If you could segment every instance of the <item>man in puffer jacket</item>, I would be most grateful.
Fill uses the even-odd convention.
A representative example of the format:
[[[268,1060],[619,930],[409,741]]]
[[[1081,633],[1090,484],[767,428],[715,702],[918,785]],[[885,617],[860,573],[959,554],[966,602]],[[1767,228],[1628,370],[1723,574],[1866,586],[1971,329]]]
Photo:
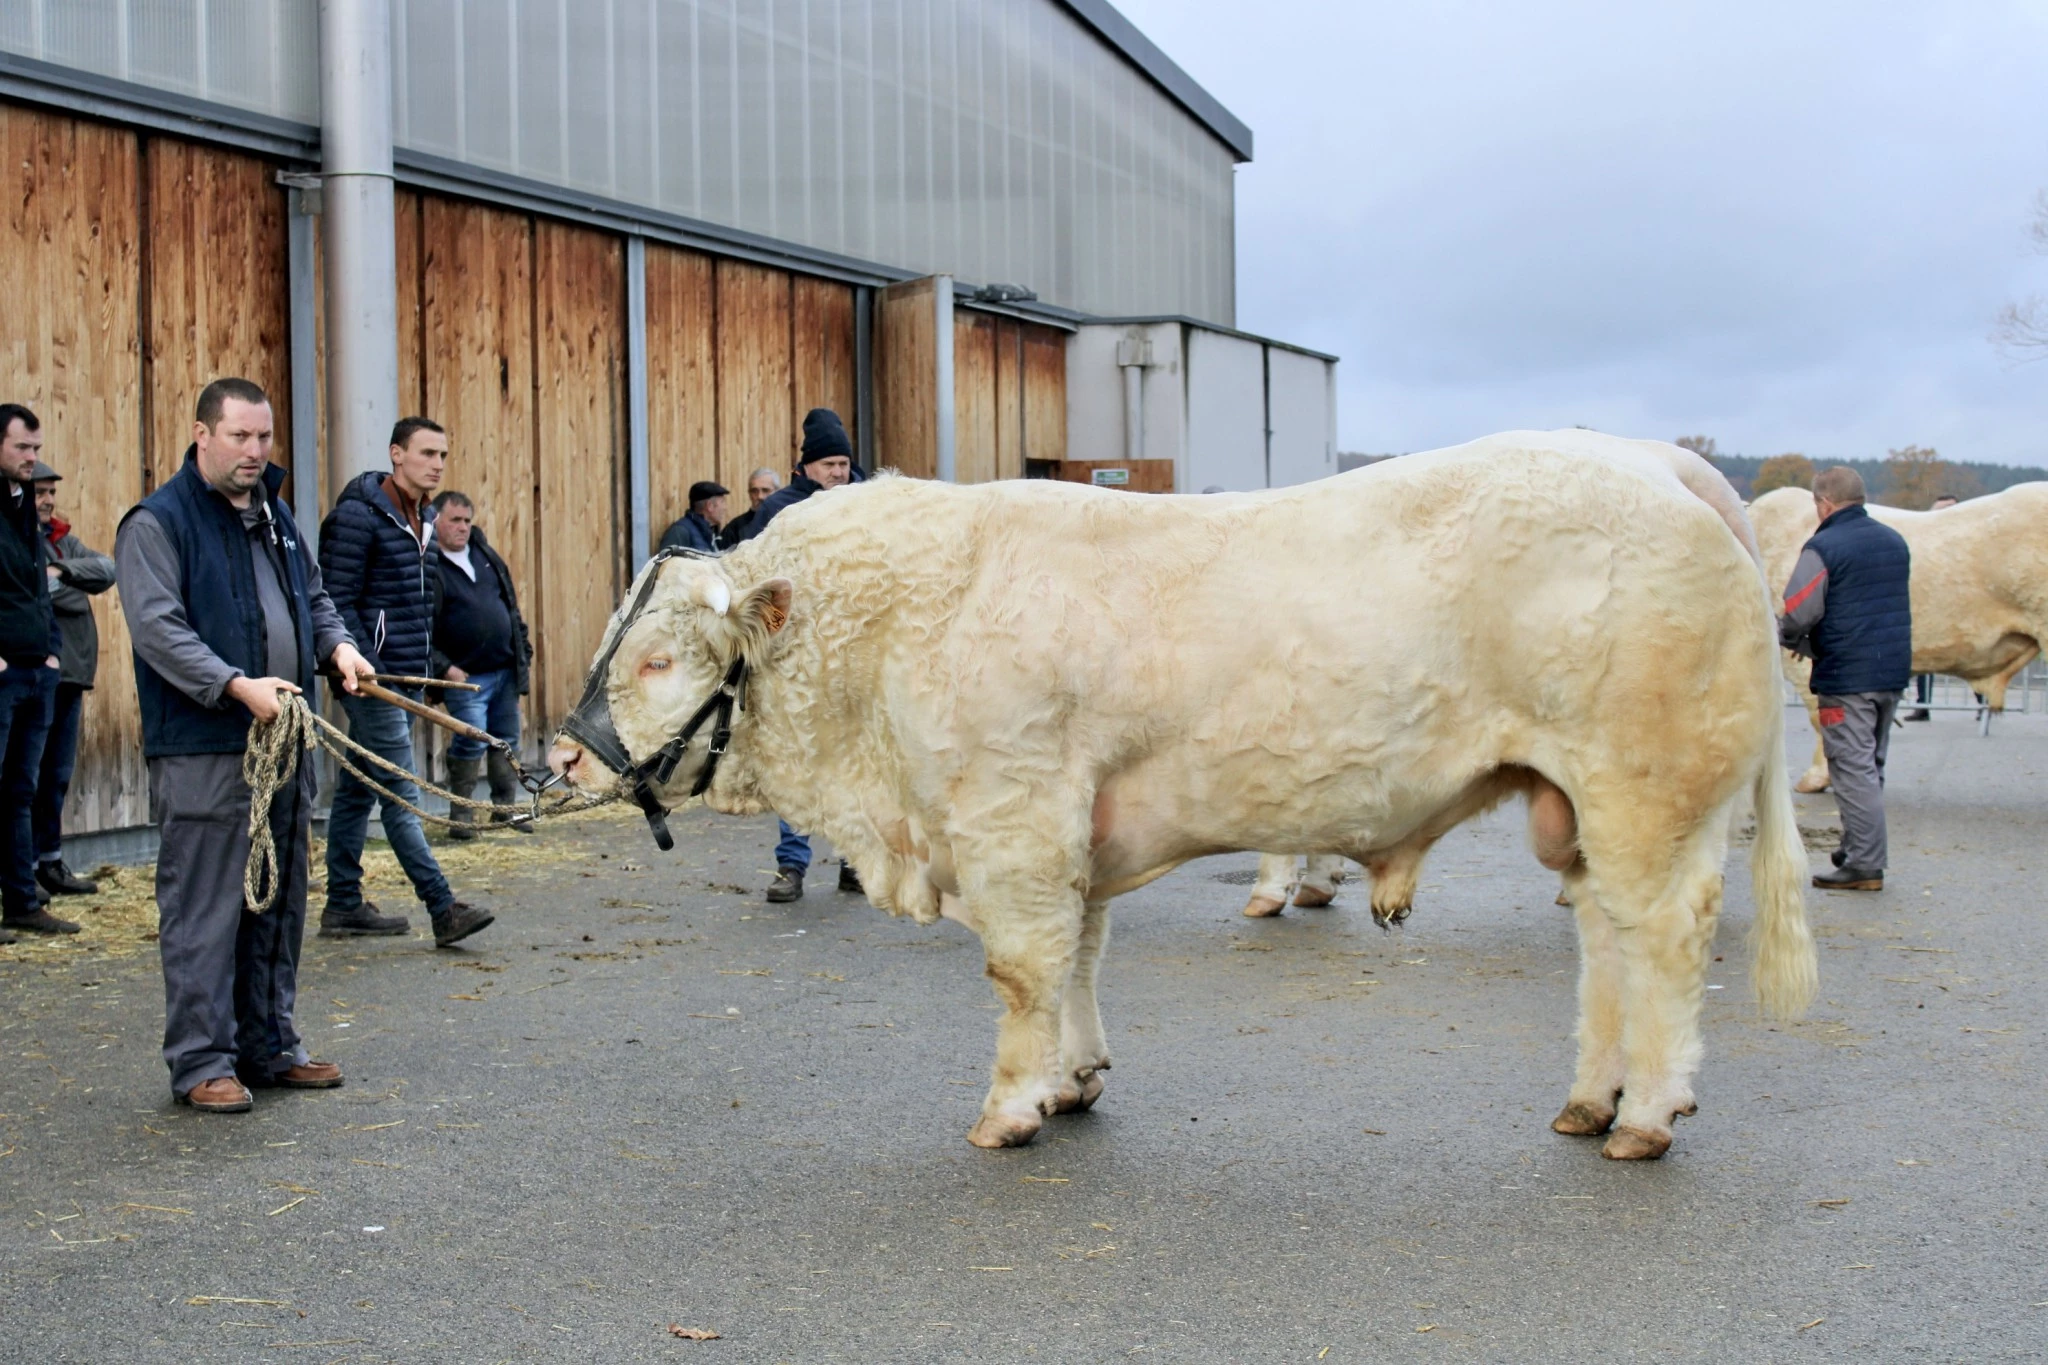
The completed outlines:
[[[1831,871],[1812,878],[1816,888],[1880,891],[1888,856],[1882,789],[1890,728],[1913,669],[1909,547],[1899,533],[1867,515],[1863,479],[1852,469],[1839,465],[1820,472],[1812,486],[1820,525],[1803,549],[1785,591],[1779,638],[1785,647],[1815,659],[1810,684],[1817,699],[1822,738],[1844,833]]]
[[[449,447],[444,429],[424,417],[407,417],[395,425],[390,444],[391,474],[367,473],[349,483],[321,526],[320,555],[324,583],[348,630],[378,673],[425,677],[430,667],[435,568],[428,563],[435,512],[428,500],[441,482]],[[385,836],[431,918],[437,946],[447,947],[492,923],[492,914],[456,899],[433,855],[417,817],[393,800],[379,797],[344,769],[339,776],[330,814],[326,857],[327,899],[319,930],[323,937],[404,934],[410,926],[404,916],[384,916],[362,894],[362,854],[371,810],[380,804]],[[364,696],[340,695],[353,741],[412,773],[415,759],[410,715],[392,704]],[[368,774],[400,799],[417,807],[421,797],[414,782],[379,769]],[[394,688],[417,698],[419,688]]]

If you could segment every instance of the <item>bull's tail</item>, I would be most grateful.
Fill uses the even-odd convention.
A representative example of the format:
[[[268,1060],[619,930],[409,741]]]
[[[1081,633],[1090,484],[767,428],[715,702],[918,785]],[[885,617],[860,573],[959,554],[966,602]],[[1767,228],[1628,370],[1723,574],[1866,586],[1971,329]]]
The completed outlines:
[[[1755,915],[1751,937],[1754,988],[1761,1006],[1774,1017],[1792,1019],[1802,1016],[1817,992],[1818,976],[1815,946],[1806,919],[1804,889],[1810,870],[1791,797],[1785,750],[1785,726],[1780,669],[1772,667],[1772,720],[1769,726],[1768,751],[1755,782],[1756,835],[1750,857]]]

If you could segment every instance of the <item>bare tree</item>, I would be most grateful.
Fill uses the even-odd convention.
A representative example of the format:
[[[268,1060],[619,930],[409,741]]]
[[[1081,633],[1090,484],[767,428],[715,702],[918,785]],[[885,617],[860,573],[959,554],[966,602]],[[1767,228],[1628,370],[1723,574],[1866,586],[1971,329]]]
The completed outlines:
[[[1998,315],[1992,334],[1993,343],[2009,355],[2022,360],[2048,357],[2048,297],[2033,295],[2005,306]],[[2048,255],[2048,189],[2036,195],[2033,216],[2027,234],[2034,250],[2039,254]]]
[[[1885,464],[1887,488],[1881,501],[1895,507],[1925,511],[1943,491],[1951,471],[1933,447],[1910,446],[1889,450]]]
[[[1679,436],[1674,443],[1680,447],[1689,450],[1705,459],[1712,460],[1717,453],[1717,444],[1714,438],[1703,435]]]

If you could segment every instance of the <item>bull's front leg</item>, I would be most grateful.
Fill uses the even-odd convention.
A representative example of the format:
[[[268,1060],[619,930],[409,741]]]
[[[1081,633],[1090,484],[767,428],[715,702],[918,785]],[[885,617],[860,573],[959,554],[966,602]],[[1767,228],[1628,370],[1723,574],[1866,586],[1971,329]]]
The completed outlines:
[[[986,1149],[1022,1145],[1034,1138],[1046,1115],[1057,1111],[1064,1078],[1061,1043],[1062,997],[1074,970],[1086,914],[1078,894],[1041,892],[1039,901],[1006,900],[976,911],[987,964],[985,970],[1006,1010],[998,1022],[997,1054],[982,1114],[968,1135],[971,1142]]]
[[[1054,1103],[1054,1112],[1071,1112],[1088,1109],[1100,1095],[1104,1083],[1099,1073],[1111,1067],[1098,1005],[1096,987],[1098,965],[1108,937],[1109,909],[1107,902],[1087,902],[1081,932],[1061,1008],[1061,1079]]]

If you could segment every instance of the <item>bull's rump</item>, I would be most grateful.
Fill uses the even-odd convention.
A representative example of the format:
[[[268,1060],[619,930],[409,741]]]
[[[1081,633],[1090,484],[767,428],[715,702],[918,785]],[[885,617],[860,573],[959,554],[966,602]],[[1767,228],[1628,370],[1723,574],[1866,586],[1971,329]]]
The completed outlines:
[[[1094,784],[1101,857],[1127,872],[1225,848],[1350,848],[1418,822],[1476,775],[1508,763],[1535,767],[1578,796],[1650,773],[1717,802],[1751,766],[1774,703],[1771,619],[1753,563],[1724,520],[1677,482],[1593,433],[1518,434],[1392,461],[1314,484],[1255,494],[1157,498],[1038,483],[956,489],[896,480],[832,497],[834,520],[907,516],[965,575],[947,625],[892,657],[898,728],[958,773],[994,762]]]

